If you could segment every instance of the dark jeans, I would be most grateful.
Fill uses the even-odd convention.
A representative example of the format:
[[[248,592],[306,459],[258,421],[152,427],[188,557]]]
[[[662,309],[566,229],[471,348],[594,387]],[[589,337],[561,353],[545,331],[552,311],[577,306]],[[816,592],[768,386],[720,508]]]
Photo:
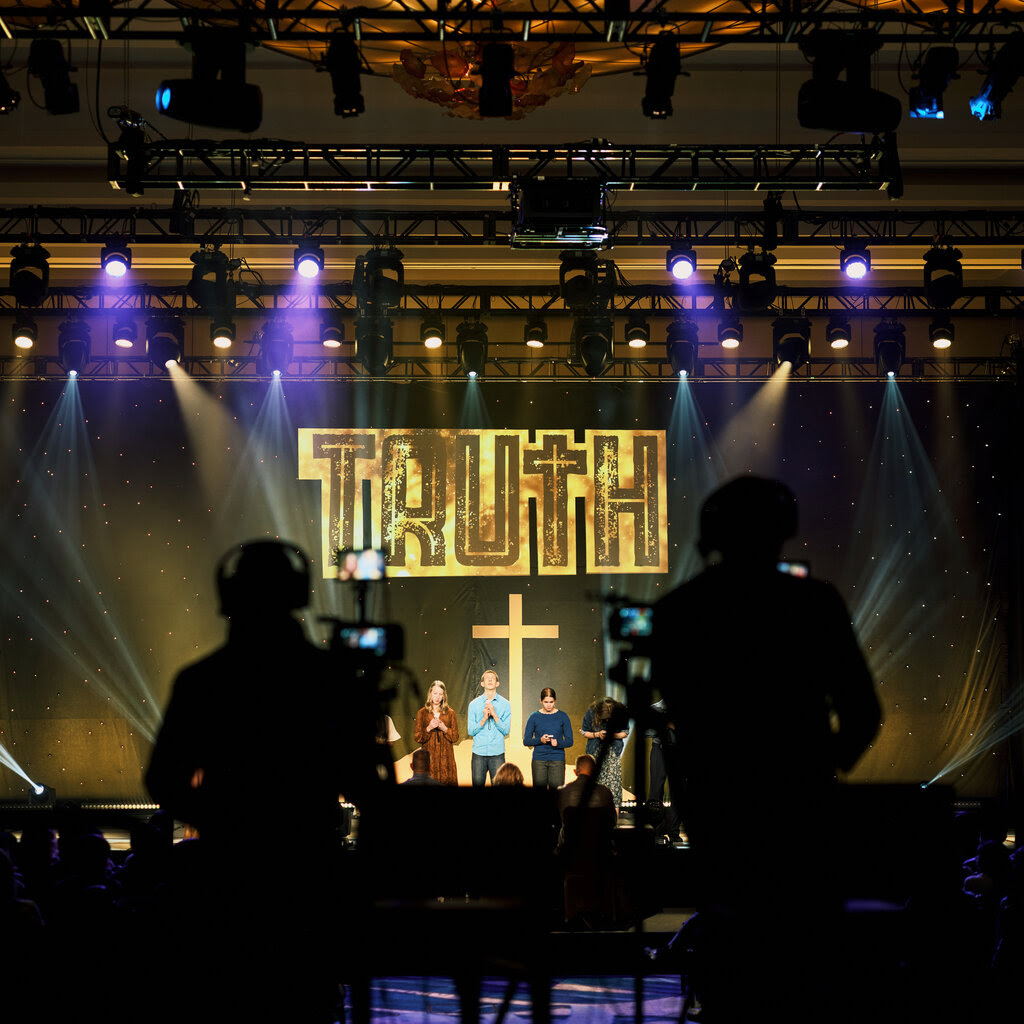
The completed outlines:
[[[565,784],[565,761],[535,759],[531,763],[533,787],[552,788],[558,788]]]
[[[483,786],[489,773],[493,785],[495,775],[498,769],[505,761],[505,754],[493,755],[480,755],[473,753],[471,759],[471,777],[473,786]]]

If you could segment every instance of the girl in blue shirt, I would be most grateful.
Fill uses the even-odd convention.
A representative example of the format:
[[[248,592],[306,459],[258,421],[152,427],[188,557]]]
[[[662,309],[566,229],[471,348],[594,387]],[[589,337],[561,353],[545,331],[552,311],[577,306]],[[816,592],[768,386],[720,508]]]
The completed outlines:
[[[540,693],[541,708],[531,714],[526,725],[523,742],[527,747],[533,747],[532,767],[532,782],[535,787],[550,788],[560,788],[565,782],[565,748],[573,745],[573,736],[571,723],[567,715],[556,708],[556,694],[552,688],[546,687]]]

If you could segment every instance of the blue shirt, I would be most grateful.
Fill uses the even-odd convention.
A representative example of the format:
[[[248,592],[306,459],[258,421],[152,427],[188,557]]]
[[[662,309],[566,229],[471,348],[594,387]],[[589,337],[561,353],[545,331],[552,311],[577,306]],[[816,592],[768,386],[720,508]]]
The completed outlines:
[[[509,734],[511,726],[511,704],[496,692],[491,702],[498,719],[490,718],[484,719],[484,705],[486,701],[486,694],[481,694],[470,703],[468,711],[468,735],[473,738],[472,753],[483,756],[491,756],[505,753],[505,737]]]
[[[550,714],[539,711],[533,712],[528,720],[523,739],[524,745],[533,747],[533,758],[537,760],[565,761],[564,748],[573,746],[573,733],[569,718],[563,711],[557,710]],[[548,734],[555,738],[558,746],[553,748],[550,744],[541,744],[541,736]]]

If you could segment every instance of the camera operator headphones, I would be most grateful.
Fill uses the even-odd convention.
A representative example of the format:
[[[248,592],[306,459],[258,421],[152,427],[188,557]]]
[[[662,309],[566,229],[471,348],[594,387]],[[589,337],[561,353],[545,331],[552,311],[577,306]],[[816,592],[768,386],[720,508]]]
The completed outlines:
[[[216,582],[220,603],[220,613],[228,617],[255,611],[284,613],[308,606],[310,598],[311,584],[309,560],[299,547],[285,542],[260,540],[248,542],[231,548],[221,559],[216,569]]]

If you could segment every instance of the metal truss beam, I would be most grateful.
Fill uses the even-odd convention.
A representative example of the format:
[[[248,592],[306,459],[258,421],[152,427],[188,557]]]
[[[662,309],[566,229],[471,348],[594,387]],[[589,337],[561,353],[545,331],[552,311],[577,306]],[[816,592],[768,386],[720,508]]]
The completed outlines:
[[[555,317],[576,315],[562,303],[557,285],[406,285],[400,306],[391,313],[397,317],[421,315],[426,309],[453,317],[477,312],[491,316],[523,316],[536,311]],[[914,317],[935,316],[923,287],[814,287],[778,286],[775,304],[764,310],[742,311],[743,318],[772,317],[782,313],[821,317],[833,314]],[[40,308],[28,311],[33,316],[66,316],[70,314],[133,312],[141,315],[171,312],[187,316],[207,316],[188,296],[184,285],[175,287],[138,285],[123,289],[84,285],[51,287]],[[620,282],[607,311],[613,315],[634,312],[669,318],[686,314],[717,314],[732,306],[734,287],[662,285],[633,286]],[[330,309],[354,314],[357,303],[350,283],[324,285],[312,293],[296,293],[289,285],[247,284],[237,291],[234,313],[240,316]],[[948,312],[956,320],[1024,315],[1024,287],[966,287]],[[18,307],[10,287],[0,289],[0,313],[14,314]]]
[[[56,1],[46,5],[7,4],[0,20],[0,29],[8,39],[30,38],[42,30],[64,39],[177,41],[182,38],[186,24],[238,29],[253,43],[315,43],[339,25],[357,26],[363,43],[401,42],[428,43],[454,35],[466,41],[580,42],[642,44],[670,26],[682,43],[720,45],[737,42],[771,45],[798,44],[814,29],[861,29],[868,23],[885,43],[995,42],[1006,37],[1020,13],[986,3],[980,12],[925,11],[910,3],[907,10],[886,11],[833,0],[822,0],[801,10],[791,3],[727,3],[712,11],[694,12],[679,0],[656,4],[647,12],[631,12],[626,20],[608,20],[589,4],[565,0],[554,13],[540,14],[532,7],[502,6],[497,24],[490,8],[482,15],[469,0],[438,0],[420,3],[414,11],[401,4],[385,10],[329,9],[305,1],[268,4],[237,2],[227,9],[177,8],[141,0],[113,5],[101,1],[80,5]]]
[[[370,246],[385,241],[402,247],[508,245],[512,221],[511,209],[441,210],[263,207],[247,204],[235,207],[193,205],[182,209],[146,207],[78,207],[28,206],[0,208],[0,244],[35,242],[44,245],[125,241],[135,244],[207,244],[294,245],[314,238],[319,245]],[[858,243],[874,246],[929,245],[936,240],[960,247],[1024,244],[1024,211],[952,210],[894,210],[875,211],[785,210],[776,224],[780,245],[833,246]],[[693,244],[758,244],[764,237],[769,220],[762,211],[611,210],[604,217],[611,243],[618,247],[668,245],[673,239],[685,239]]]
[[[603,140],[555,145],[505,144],[468,146],[424,145],[319,144],[258,139],[249,141],[169,140],[143,142],[130,133],[108,147],[108,179],[113,187],[140,196],[146,189],[185,190],[202,189],[235,190],[248,194],[268,190],[371,191],[375,189],[418,191],[508,191],[516,180],[557,176],[601,181],[607,188],[650,191],[877,190],[887,188],[900,171],[894,155],[877,142],[820,145],[616,145]]]
[[[396,344],[395,362],[384,378],[373,378],[354,356],[294,356],[283,379],[352,382],[380,379],[399,380],[436,379],[463,380],[456,358],[425,357],[420,346]],[[908,359],[900,375],[901,379],[962,381],[1015,380],[1015,359],[1009,354],[1005,357],[971,357]],[[588,378],[581,364],[563,354],[550,356],[490,358],[486,364],[484,380],[559,381]],[[181,365],[193,379],[217,381],[270,381],[256,355],[213,356],[193,355],[183,357]],[[851,357],[812,359],[793,374],[792,379],[806,382],[883,381],[874,359]],[[168,380],[166,372],[141,355],[98,356],[85,363],[78,380]],[[766,380],[777,370],[773,359],[752,357],[732,358],[714,357],[700,360],[692,384],[745,380]],[[666,359],[656,356],[615,358],[601,379],[679,384]],[[66,380],[68,374],[56,356],[30,355],[0,358],[0,381]],[[415,347],[419,354],[408,354]]]

